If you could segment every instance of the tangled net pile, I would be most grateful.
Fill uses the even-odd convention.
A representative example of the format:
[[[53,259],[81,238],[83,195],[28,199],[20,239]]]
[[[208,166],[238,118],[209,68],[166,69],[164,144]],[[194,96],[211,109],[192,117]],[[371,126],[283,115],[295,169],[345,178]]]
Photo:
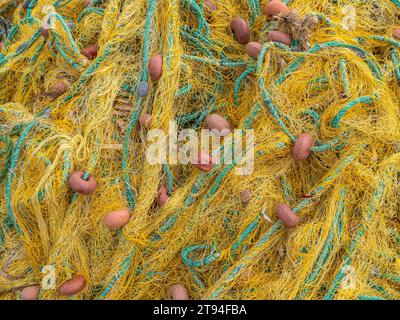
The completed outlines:
[[[23,2],[0,0],[1,29],[0,82],[1,209],[0,214],[0,299],[19,299],[24,287],[41,286],[44,266],[54,266],[56,284],[54,288],[40,290],[39,299],[67,299],[59,290],[60,285],[79,276],[85,280],[85,287],[69,299],[167,299],[169,286],[183,284],[191,299],[400,299],[399,219],[400,207],[400,103],[400,45],[392,31],[399,24],[400,4],[398,0],[352,0],[284,1],[291,11],[269,19],[261,13],[268,1],[248,0],[216,1],[213,11],[200,0],[93,0],[85,6],[83,0],[30,0]],[[171,164],[152,165],[146,161],[146,128],[138,123],[143,114],[151,115],[152,127],[168,132],[169,122],[175,120],[181,128],[203,129],[205,117],[215,112],[229,120],[233,128],[255,129],[254,172],[249,176],[235,174],[236,161],[229,165],[218,163],[208,172],[202,172],[195,165]],[[263,45],[257,59],[251,58],[232,32],[231,23],[237,16],[249,21],[251,40]],[[91,196],[71,191],[69,177],[75,170],[97,179],[97,188]],[[301,133],[309,133],[315,139],[310,156],[304,161],[296,161],[292,154],[293,145]],[[130,211],[130,222],[117,230],[106,227],[102,219],[107,213],[124,208]],[[288,228],[277,218],[276,209],[279,203],[287,203],[301,219],[296,227]],[[156,53],[163,56],[162,76],[155,82],[149,77],[148,62]],[[266,40],[271,29],[288,33],[294,39],[290,45]],[[169,200],[161,207],[157,202],[159,188],[167,185]],[[96,57],[81,54],[82,48],[98,45]],[[345,22],[352,7],[355,13],[354,25]],[[42,35],[43,21],[49,24],[47,37]]]

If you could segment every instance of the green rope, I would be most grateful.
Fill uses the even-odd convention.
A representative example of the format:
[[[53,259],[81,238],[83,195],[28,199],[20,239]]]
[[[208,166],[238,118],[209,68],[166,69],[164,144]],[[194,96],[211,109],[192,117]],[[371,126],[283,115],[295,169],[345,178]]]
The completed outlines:
[[[166,172],[167,176],[167,192],[169,196],[171,196],[173,192],[173,177],[169,167],[167,164],[163,164],[164,171]]]
[[[125,194],[130,208],[133,209],[135,206],[135,199],[132,191],[130,178],[128,173],[127,162],[129,150],[128,149],[129,141],[132,131],[138,120],[139,115],[142,102],[142,98],[139,97],[136,102],[136,106],[132,112],[125,134],[123,146],[123,153],[122,168],[125,186]],[[145,25],[144,40],[142,51],[142,71],[141,81],[147,81],[148,75],[147,67],[149,59],[150,45],[150,36],[152,21],[155,13],[157,1],[155,0],[149,0],[148,5]],[[114,285],[123,275],[128,269],[134,256],[135,251],[135,247],[133,247],[130,253],[124,260],[120,267],[119,271],[113,275],[100,294],[97,299],[104,299],[112,289]]]
[[[17,222],[13,213],[11,202],[11,194],[12,182],[15,175],[15,169],[17,165],[20,153],[23,146],[25,140],[31,129],[39,122],[40,116],[41,118],[48,108],[45,108],[35,116],[33,120],[26,126],[21,135],[15,144],[7,177],[5,188],[5,192],[7,213],[8,218],[12,223],[15,228],[20,235],[22,235],[22,232]]]
[[[312,271],[305,281],[305,286],[303,290],[297,295],[296,299],[303,299],[306,294],[310,291],[312,283],[315,281],[328,261],[329,257],[334,245],[334,238],[336,234],[341,235],[343,228],[343,222],[346,211],[345,198],[347,192],[346,189],[341,189],[340,196],[334,219],[333,224],[333,229],[329,233],[324,246],[320,255],[314,266]]]
[[[344,160],[333,170],[332,174],[322,180],[319,186],[316,187],[310,194],[312,198],[307,198],[300,201],[297,206],[293,208],[293,212],[297,214],[299,211],[308,205],[318,197],[320,196],[325,189],[324,184],[329,182],[333,182],[344,169],[354,160],[355,156],[353,155],[349,155],[344,158]],[[212,292],[208,298],[213,300],[218,298],[221,293],[229,282],[233,280],[236,276],[246,265],[242,263],[233,268],[233,270],[228,274],[227,274],[221,286]],[[276,221],[270,228],[257,242],[254,246],[255,248],[264,246],[270,239],[274,235],[278,232],[282,230],[283,226],[282,221]]]
[[[350,91],[348,78],[347,71],[347,67],[345,59],[340,59],[339,64],[340,75],[341,75],[344,92],[346,97],[349,97],[350,95]]]
[[[362,225],[359,229],[357,234],[352,241],[349,248],[348,253],[343,260],[342,266],[339,271],[336,275],[330,287],[325,295],[323,299],[326,300],[332,300],[337,291],[342,281],[345,276],[345,268],[351,263],[353,254],[356,249],[358,244],[362,239],[364,235],[365,231],[365,227]],[[374,213],[376,212],[378,204],[382,198],[385,190],[385,186],[383,181],[380,181],[376,189],[375,189],[373,198],[368,208],[367,215],[367,223],[371,219]]]
[[[104,16],[104,11],[106,11],[102,8],[98,8],[90,6],[86,8],[80,13],[80,14],[77,19],[77,22],[81,22],[81,21],[84,17],[86,15],[90,13],[94,13],[100,15],[100,16]]]
[[[284,133],[288,135],[293,142],[296,138],[289,130],[283,121],[280,116],[280,112],[279,111],[272,101],[269,94],[265,88],[265,84],[264,80],[261,75],[259,78],[259,85],[262,91],[264,103],[266,104],[271,114],[274,118]],[[274,45],[270,43],[263,44],[263,46],[258,58],[257,67],[257,74],[261,74],[262,65],[266,52]]]
[[[2,162],[2,167],[0,173],[0,183],[2,182],[8,173],[10,167],[13,149],[14,146],[10,136],[6,135],[0,135],[0,142],[4,144],[4,148],[0,149],[0,156],[4,158]]]
[[[365,61],[370,68],[372,72],[379,81],[382,77],[382,72],[377,64],[378,63],[373,62],[371,56],[366,51],[359,47],[345,43],[336,41],[333,41],[320,44],[316,44],[315,46],[304,53],[305,55],[297,59],[293,62],[285,69],[280,77],[275,81],[275,85],[279,85],[283,83],[288,77],[298,70],[301,65],[305,60],[306,56],[312,55],[322,50],[333,48],[343,48],[351,51],[354,53],[363,57],[363,61]]]

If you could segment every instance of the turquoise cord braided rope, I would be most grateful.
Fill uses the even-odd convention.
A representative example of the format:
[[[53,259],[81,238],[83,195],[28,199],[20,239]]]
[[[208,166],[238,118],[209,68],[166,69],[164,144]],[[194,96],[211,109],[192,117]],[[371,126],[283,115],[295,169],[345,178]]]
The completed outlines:
[[[325,189],[324,184],[329,182],[333,182],[336,177],[354,160],[355,156],[353,155],[347,155],[343,160],[332,172],[329,176],[325,177],[321,182],[310,194],[313,198],[306,198],[300,201],[297,206],[293,208],[293,212],[297,214],[299,211],[308,205],[313,201],[315,201],[315,198],[322,194]],[[240,264],[235,266],[232,271],[227,274],[224,278],[222,285],[211,293],[208,298],[213,300],[217,299],[227,284],[229,282],[234,279],[239,272],[245,267],[245,264]],[[258,241],[254,246],[255,248],[264,246],[273,235],[282,230],[283,226],[282,221],[276,221],[270,228]],[[251,259],[251,254],[244,257]]]

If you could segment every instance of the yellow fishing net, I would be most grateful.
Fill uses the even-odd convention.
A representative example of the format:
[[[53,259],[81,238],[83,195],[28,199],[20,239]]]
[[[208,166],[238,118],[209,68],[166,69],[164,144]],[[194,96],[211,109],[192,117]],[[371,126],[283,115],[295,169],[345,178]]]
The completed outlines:
[[[0,76],[0,157],[1,162],[0,219],[0,299],[18,299],[26,286],[41,286],[39,299],[67,299],[58,292],[61,285],[79,275],[87,281],[84,289],[69,299],[167,299],[170,285],[179,284],[186,286],[190,299],[400,299],[400,194],[399,181],[400,159],[400,72],[399,43],[391,32],[399,24],[400,2],[396,0],[300,0],[284,1],[292,12],[269,19],[261,13],[268,0],[212,0],[218,7],[211,11],[202,0],[93,0],[86,7],[83,0],[28,0],[23,2],[0,0],[1,31]],[[152,116],[152,127],[168,132],[170,121],[177,121],[179,129],[190,128],[200,132],[207,114],[217,113],[229,120],[233,128],[254,130],[254,171],[249,175],[240,175],[235,171],[237,163],[217,165],[207,174],[191,164],[150,164],[146,159],[147,129],[139,125],[138,118],[146,113]],[[263,46],[256,61],[247,55],[245,46],[237,43],[230,23],[237,16],[249,21],[251,40]],[[73,171],[82,171],[96,179],[97,187],[92,196],[73,193],[67,179]],[[304,161],[296,161],[290,152],[297,137],[303,133],[310,133],[315,140],[310,157]],[[108,212],[129,207],[131,216],[129,223],[118,230],[111,230],[104,225],[103,218]],[[276,217],[278,203],[287,203],[301,220],[297,226],[289,229]],[[155,53],[163,56],[162,77],[153,82],[146,71],[149,60]],[[266,40],[271,29],[289,33],[294,38],[291,46]],[[163,207],[156,203],[161,185],[168,185],[169,199]],[[97,57],[90,59],[81,54],[81,49],[96,44],[98,48]],[[140,97],[138,84],[148,84],[148,94]],[[42,21],[49,22],[48,38],[41,34]],[[54,85],[61,82],[66,89],[54,96]]]

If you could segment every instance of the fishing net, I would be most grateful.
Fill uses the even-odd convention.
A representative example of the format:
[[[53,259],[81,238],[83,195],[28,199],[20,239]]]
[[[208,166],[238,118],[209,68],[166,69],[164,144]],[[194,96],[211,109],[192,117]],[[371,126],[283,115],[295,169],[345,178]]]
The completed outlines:
[[[400,207],[399,171],[400,167],[399,46],[392,29],[399,25],[400,2],[396,0],[302,0],[284,1],[291,11],[269,19],[261,13],[268,1],[249,0],[213,1],[216,7],[211,10],[209,0],[94,0],[85,4],[82,0],[34,0],[21,2],[0,0],[0,232],[0,299],[19,299],[25,287],[40,286],[39,299],[167,299],[170,285],[183,284],[192,299],[400,299],[399,219]],[[200,134],[206,117],[213,113],[221,114],[235,129],[254,130],[254,160],[252,174],[238,175],[239,160],[228,164],[219,161],[208,173],[193,165],[169,162],[151,165],[146,158],[148,128],[139,124],[139,118],[145,114],[151,116],[153,127],[168,133],[171,121],[175,121],[180,129],[191,129]],[[262,44],[257,60],[251,58],[232,32],[231,23],[237,16],[249,22],[251,41]],[[76,194],[69,186],[69,176],[76,171],[84,172],[83,179],[95,178],[98,186],[92,195]],[[297,161],[292,154],[293,146],[302,132],[311,135],[314,143],[307,161]],[[118,230],[108,228],[102,219],[111,211],[129,208],[130,221]],[[299,218],[298,226],[289,229],[277,218],[276,207],[285,202]],[[71,297],[61,295],[59,289],[63,283],[78,276],[86,280],[83,290]],[[162,54],[162,75],[156,82],[149,77],[148,62],[156,54]],[[293,40],[290,45],[268,41],[268,33],[273,30],[289,34]],[[161,186],[166,187],[169,200],[161,206],[157,202]],[[97,45],[95,57],[82,54],[82,49]],[[50,274],[55,277],[46,287],[43,279]],[[43,23],[48,25],[48,36],[43,36]],[[213,154],[225,155],[217,148]]]

